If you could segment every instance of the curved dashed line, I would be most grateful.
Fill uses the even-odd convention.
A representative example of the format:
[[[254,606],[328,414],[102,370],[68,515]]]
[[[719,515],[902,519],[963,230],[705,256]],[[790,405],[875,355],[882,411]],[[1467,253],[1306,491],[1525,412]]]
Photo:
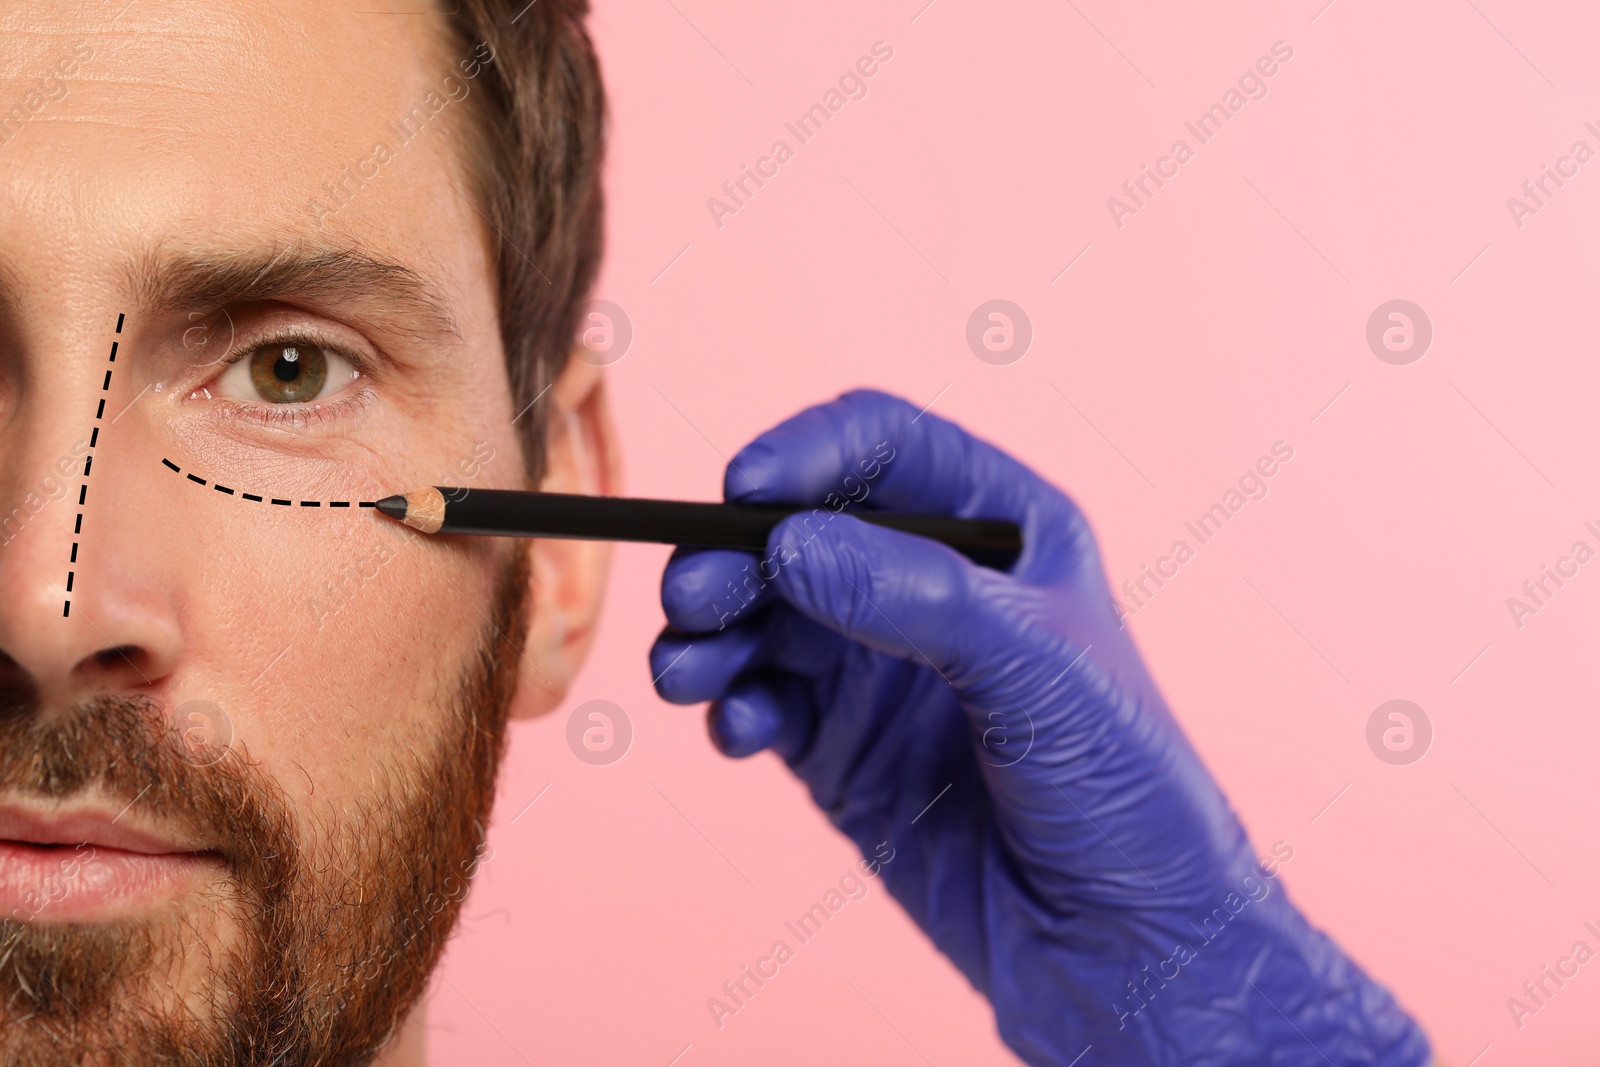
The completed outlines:
[[[260,503],[268,502],[272,505],[294,507],[296,503],[293,499],[272,498],[246,492],[237,492],[234,488],[210,481],[210,485],[215,491],[231,496],[236,495],[244,500]],[[364,508],[376,507],[376,501],[361,501],[335,500],[331,501],[301,500],[297,504],[303,508],[319,508],[325,506],[331,508],[349,508],[353,506]],[[161,463],[175,473],[183,474],[182,468],[164,456]],[[205,487],[208,480],[193,473],[186,473],[186,479]]]
[[[95,419],[97,425],[93,426],[89,445],[91,450],[86,454],[83,472],[84,484],[80,487],[79,508],[75,521],[74,538],[80,538],[87,495],[88,481],[92,467],[93,451],[98,441],[99,423],[103,418],[106,401],[103,396],[98,402]],[[75,570],[69,569],[66,581],[63,618],[70,617],[71,594],[74,588]],[[71,546],[69,563],[75,566],[77,562],[80,542],[74,539]],[[113,376],[113,368],[107,367],[102,386],[102,393],[108,392]],[[108,358],[108,364],[114,364],[118,348],[118,342],[113,340]],[[119,313],[114,333],[121,334],[125,320],[125,313]]]

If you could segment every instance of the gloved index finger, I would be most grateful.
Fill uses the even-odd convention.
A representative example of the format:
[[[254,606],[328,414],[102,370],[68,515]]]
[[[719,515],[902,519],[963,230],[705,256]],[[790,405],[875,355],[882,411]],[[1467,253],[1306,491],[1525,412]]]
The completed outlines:
[[[868,508],[1015,521],[1027,527],[1030,519],[1057,522],[1078,516],[1067,497],[1013,458],[944,419],[918,410],[903,399],[862,389],[802,412],[756,438],[731,460],[725,476],[724,494],[727,500],[755,503],[821,504],[836,510],[849,502]]]

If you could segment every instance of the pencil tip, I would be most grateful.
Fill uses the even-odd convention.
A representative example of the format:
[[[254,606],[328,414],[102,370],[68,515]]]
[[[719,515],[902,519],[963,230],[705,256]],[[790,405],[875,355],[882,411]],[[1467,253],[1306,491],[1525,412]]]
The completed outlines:
[[[408,503],[406,497],[402,495],[394,495],[376,501],[375,508],[385,515],[391,518],[402,521],[407,517]]]

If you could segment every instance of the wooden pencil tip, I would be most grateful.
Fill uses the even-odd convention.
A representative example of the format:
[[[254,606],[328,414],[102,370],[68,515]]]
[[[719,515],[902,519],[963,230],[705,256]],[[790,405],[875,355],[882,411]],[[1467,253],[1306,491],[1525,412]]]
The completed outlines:
[[[430,534],[437,533],[443,525],[445,517],[446,503],[444,496],[436,487],[425,487],[406,494],[404,498],[406,507],[403,521],[406,525],[423,533]]]

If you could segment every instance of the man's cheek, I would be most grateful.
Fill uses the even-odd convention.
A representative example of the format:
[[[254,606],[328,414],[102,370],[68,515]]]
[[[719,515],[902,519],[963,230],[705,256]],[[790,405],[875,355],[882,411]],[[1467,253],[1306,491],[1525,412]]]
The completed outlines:
[[[372,518],[373,529],[363,538],[290,539],[279,530],[259,549],[249,569],[203,591],[195,653],[200,669],[227,674],[226,695],[197,692],[228,708],[237,732],[255,756],[291,759],[305,766],[319,793],[338,788],[338,768],[351,759],[383,760],[423,744],[437,721],[457,669],[471,654],[490,595],[485,583],[444,545],[418,537],[415,542],[386,522]]]
[[[207,699],[228,710],[238,748],[276,768],[274,774],[297,801],[343,803],[371,793],[373,782],[349,767],[402,762],[431,748],[464,667],[475,661],[509,543],[499,539],[429,538],[365,508],[275,507],[270,498],[370,500],[423,485],[506,483],[521,473],[512,432],[492,432],[483,413],[471,413],[469,433],[439,434],[410,410],[391,379],[385,407],[394,424],[362,428],[360,446],[338,439],[316,456],[302,443],[297,453],[216,443],[199,423],[173,449],[175,461],[229,487],[267,497],[262,503],[219,494],[151,462],[156,478],[147,495],[160,499],[159,538],[152,524],[147,563],[162,567],[161,580],[185,605],[186,699]]]

